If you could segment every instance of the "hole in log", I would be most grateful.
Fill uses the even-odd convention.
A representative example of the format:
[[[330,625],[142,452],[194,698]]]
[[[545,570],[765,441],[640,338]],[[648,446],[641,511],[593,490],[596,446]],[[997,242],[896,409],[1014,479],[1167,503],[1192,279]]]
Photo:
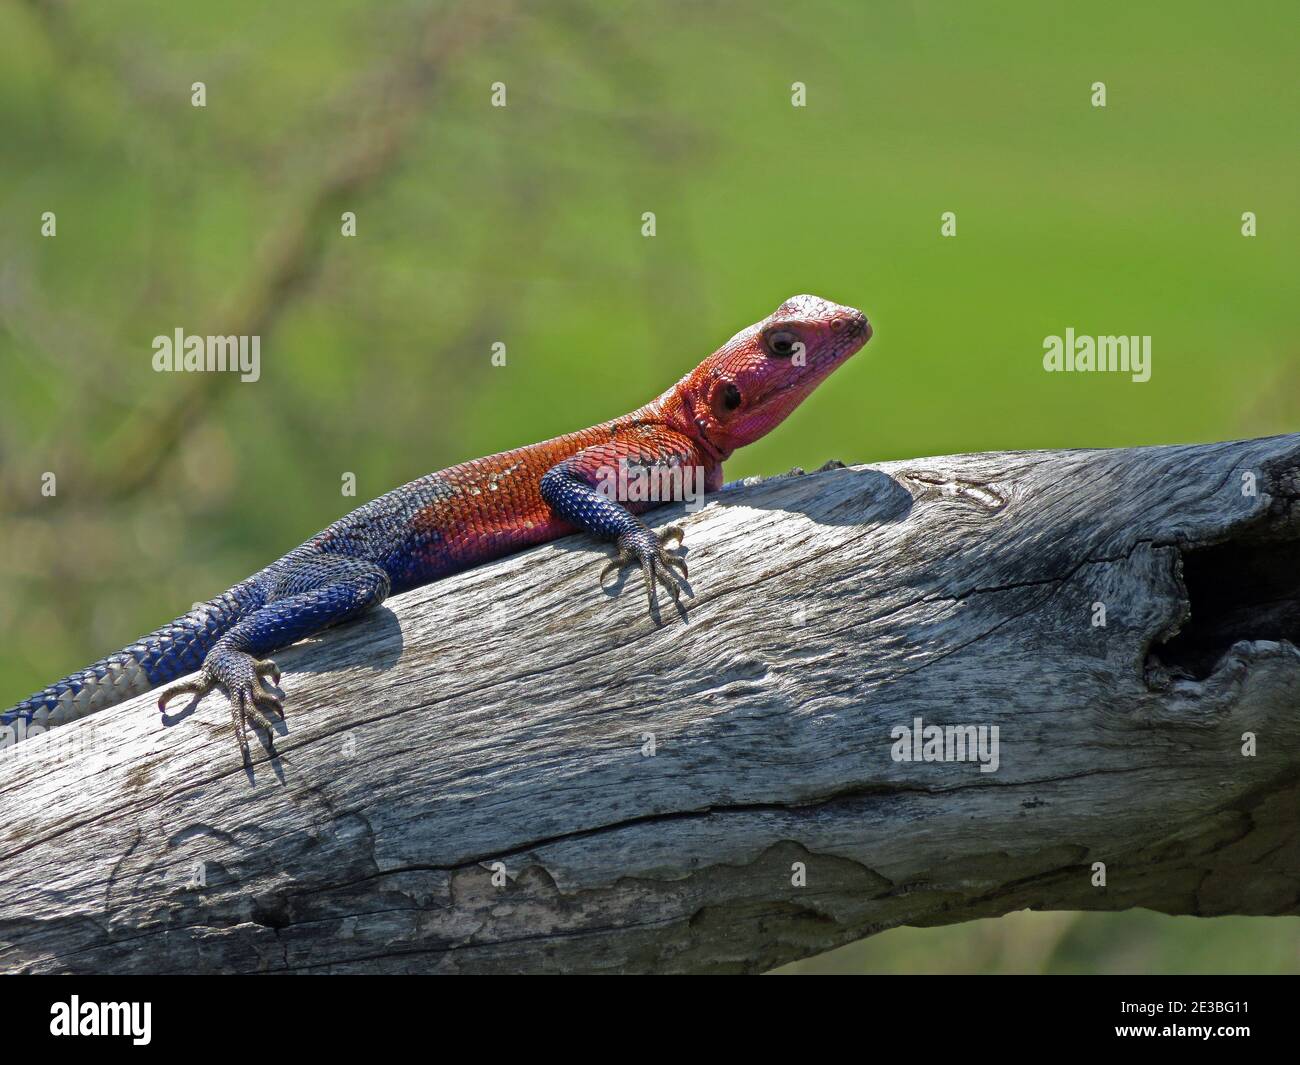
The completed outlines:
[[[287,901],[281,896],[269,893],[253,898],[251,910],[251,920],[258,925],[274,929],[286,928],[290,923]]]
[[[1183,576],[1190,606],[1190,616],[1176,636],[1152,646],[1148,665],[1166,670],[1170,675],[1202,680],[1209,677],[1221,659],[1237,641],[1254,640],[1288,641],[1300,646],[1300,540],[1247,539],[1182,550]]]

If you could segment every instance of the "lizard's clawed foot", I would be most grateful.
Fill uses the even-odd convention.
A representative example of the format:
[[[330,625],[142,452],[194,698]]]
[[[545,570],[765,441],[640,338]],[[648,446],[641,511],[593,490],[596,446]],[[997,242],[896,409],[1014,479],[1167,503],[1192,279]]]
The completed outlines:
[[[240,750],[245,760],[249,758],[247,728],[251,725],[273,731],[274,723],[263,708],[284,717],[282,698],[264,687],[261,678],[270,676],[273,684],[279,684],[281,673],[272,660],[258,660],[242,652],[227,651],[205,661],[197,679],[173,684],[160,693],[158,704],[160,710],[165,710],[167,703],[176,696],[188,693],[201,698],[217,686],[223,687],[229,697],[232,720]]]
[[[653,619],[656,603],[656,584],[662,584],[670,593],[674,602],[680,606],[680,596],[689,572],[684,559],[666,550],[666,545],[674,541],[680,544],[685,536],[683,530],[677,526],[669,526],[657,535],[647,527],[622,534],[617,541],[618,555],[604,567],[599,578],[602,585],[610,572],[617,572],[630,565],[639,565],[644,577],[648,608]]]
[[[244,653],[232,652],[221,660],[222,684],[229,697],[233,725],[242,755],[247,762],[249,755],[247,729],[251,726],[261,727],[269,733],[274,732],[274,723],[268,713],[275,713],[283,720],[284,714],[282,698],[264,687],[262,677],[271,676],[273,684],[279,684],[280,672],[274,661],[255,659]]]

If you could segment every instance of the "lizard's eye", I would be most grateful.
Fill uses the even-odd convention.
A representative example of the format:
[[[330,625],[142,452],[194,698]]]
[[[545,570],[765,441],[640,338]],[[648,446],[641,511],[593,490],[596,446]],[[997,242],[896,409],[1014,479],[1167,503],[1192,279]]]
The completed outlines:
[[[734,410],[741,404],[742,396],[738,387],[733,383],[727,383],[724,387],[721,394],[721,400],[723,407],[727,410]]]
[[[767,335],[765,342],[770,355],[781,358],[787,358],[792,355],[799,340],[796,334],[788,330],[777,330]]]

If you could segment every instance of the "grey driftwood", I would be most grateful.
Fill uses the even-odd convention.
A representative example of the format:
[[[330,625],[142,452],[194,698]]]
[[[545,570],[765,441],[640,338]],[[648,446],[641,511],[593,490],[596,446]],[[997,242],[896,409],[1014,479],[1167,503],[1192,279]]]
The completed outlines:
[[[694,594],[685,623],[666,607],[660,628],[648,621],[639,578],[597,587],[602,552],[574,536],[394,599],[377,613],[279,655],[289,712],[269,754],[262,736],[251,775],[240,764],[223,697],[214,695],[165,724],[150,695],[13,747],[0,762],[0,969],[19,972],[656,972],[761,970],[899,925],[940,925],[1022,909],[1154,909],[1179,915],[1300,913],[1300,650],[1300,435],[1251,441],[1128,450],[977,454],[828,470],[731,489],[683,520]],[[997,771],[966,761],[897,761],[896,727],[998,726]],[[680,507],[652,513],[655,526],[681,517]]]

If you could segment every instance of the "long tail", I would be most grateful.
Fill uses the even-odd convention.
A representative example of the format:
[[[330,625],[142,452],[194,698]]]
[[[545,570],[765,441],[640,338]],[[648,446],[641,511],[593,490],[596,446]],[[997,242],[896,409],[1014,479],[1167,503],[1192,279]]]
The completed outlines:
[[[211,646],[246,614],[253,603],[246,581],[124,648],[60,680],[0,714],[0,744],[13,741],[5,726],[9,726],[17,738],[23,738],[33,726],[51,727],[95,713],[198,669]]]

